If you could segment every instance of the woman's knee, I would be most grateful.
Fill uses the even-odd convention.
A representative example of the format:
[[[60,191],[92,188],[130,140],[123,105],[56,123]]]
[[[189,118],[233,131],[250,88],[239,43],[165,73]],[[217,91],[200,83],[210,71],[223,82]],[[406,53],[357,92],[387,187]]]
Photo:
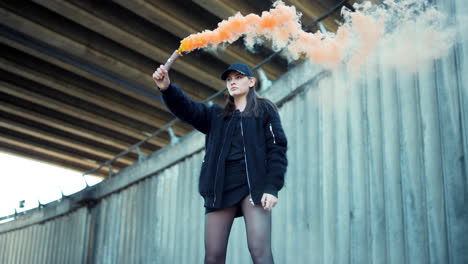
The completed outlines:
[[[268,258],[271,257],[272,253],[271,250],[271,246],[267,243],[249,243],[248,247],[249,249],[249,251],[253,260],[260,259]]]
[[[211,247],[209,246],[205,248],[205,263],[224,263],[225,261],[226,253],[227,249],[225,247],[218,245],[211,245]]]
[[[206,254],[205,257],[205,264],[214,264],[225,263],[225,255],[223,254]]]

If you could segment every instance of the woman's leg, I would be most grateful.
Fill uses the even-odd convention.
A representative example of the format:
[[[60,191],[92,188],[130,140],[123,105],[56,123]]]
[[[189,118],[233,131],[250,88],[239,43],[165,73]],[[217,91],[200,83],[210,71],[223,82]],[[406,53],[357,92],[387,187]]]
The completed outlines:
[[[233,221],[235,217],[236,210],[235,206],[225,209],[209,213],[205,215],[205,263],[225,263],[226,254],[229,236]]]
[[[255,264],[274,263],[271,248],[271,211],[265,211],[262,207],[258,205],[254,206],[249,202],[249,196],[243,199],[241,206],[242,206],[247,233],[248,246],[252,259]]]

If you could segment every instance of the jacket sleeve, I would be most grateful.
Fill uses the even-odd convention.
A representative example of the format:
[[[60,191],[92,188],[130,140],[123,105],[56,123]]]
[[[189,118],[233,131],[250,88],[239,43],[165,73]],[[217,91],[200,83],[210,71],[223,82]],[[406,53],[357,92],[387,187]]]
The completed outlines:
[[[264,192],[271,194],[277,197],[279,192],[284,184],[284,179],[288,163],[286,154],[287,150],[287,139],[283,130],[279,114],[272,106],[269,106],[267,122],[266,121],[265,133],[267,153],[267,171],[265,188]]]
[[[183,122],[187,123],[202,133],[206,134],[210,131],[211,108],[205,104],[200,102],[195,101],[190,98],[176,85],[171,84],[166,90],[161,90],[163,100],[165,104],[172,113]]]

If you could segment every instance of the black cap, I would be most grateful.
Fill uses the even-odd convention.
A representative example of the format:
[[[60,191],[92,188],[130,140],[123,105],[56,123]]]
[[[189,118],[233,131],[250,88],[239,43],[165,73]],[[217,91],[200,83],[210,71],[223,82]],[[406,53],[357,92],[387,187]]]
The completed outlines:
[[[226,80],[227,76],[231,71],[235,71],[247,76],[252,77],[254,76],[252,71],[247,64],[239,62],[237,62],[232,64],[222,73],[221,78],[222,80]]]

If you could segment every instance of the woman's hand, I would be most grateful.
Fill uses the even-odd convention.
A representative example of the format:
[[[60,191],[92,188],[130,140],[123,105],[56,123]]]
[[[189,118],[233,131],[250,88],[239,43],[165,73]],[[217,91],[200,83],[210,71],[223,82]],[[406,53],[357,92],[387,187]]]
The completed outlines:
[[[271,211],[274,206],[278,203],[278,198],[273,195],[266,193],[264,193],[261,200],[262,205],[265,211],[266,210]]]
[[[170,84],[170,81],[169,76],[167,70],[162,66],[164,65],[160,65],[158,69],[154,72],[152,76],[153,78],[160,90],[166,90]]]

